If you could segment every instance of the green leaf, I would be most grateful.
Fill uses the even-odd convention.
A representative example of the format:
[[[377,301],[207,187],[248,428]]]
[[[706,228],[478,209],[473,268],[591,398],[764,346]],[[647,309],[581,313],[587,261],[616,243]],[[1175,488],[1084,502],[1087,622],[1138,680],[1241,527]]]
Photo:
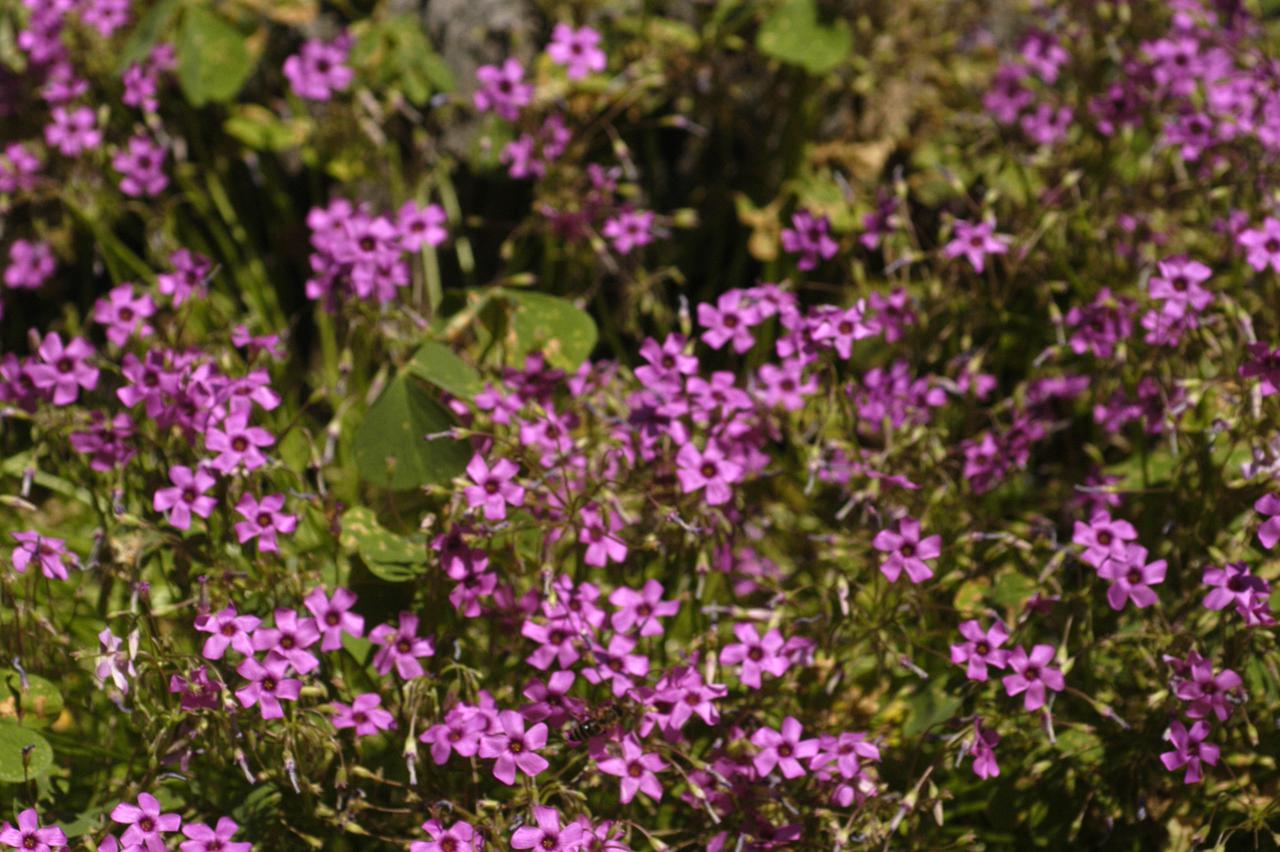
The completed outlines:
[[[511,329],[515,340],[515,355],[521,359],[530,352],[542,352],[550,364],[569,370],[575,369],[590,355],[598,339],[597,327],[591,316],[564,299],[542,293],[505,289],[500,292],[512,305]]]
[[[299,147],[306,142],[312,130],[310,119],[299,116],[286,122],[264,107],[257,104],[236,105],[224,124],[226,132],[249,147],[259,150],[280,151]]]
[[[117,72],[122,73],[132,64],[143,61],[154,47],[161,39],[180,7],[181,0],[159,0],[147,13],[133,30],[129,39],[122,51],[117,63]]]
[[[852,49],[852,37],[846,21],[838,20],[829,25],[819,22],[815,0],[788,0],[763,22],[757,36],[757,47],[762,53],[786,63],[800,66],[813,75],[820,75],[830,72],[848,57]]]
[[[444,432],[454,425],[451,415],[431,398],[415,379],[407,375],[399,375],[390,384],[366,414],[355,436],[354,449],[358,469],[363,479],[374,485],[395,490],[415,489],[427,484],[446,482],[463,471],[470,455],[465,443],[447,438],[427,439],[426,435]]]
[[[1037,584],[1033,579],[1021,574],[1016,569],[1005,567],[997,575],[991,597],[1000,607],[1011,608],[1019,607],[1037,591]]]
[[[378,22],[367,22],[352,28],[357,40],[351,52],[351,64],[360,69],[362,77],[381,89],[398,89],[412,102],[420,106],[425,104],[434,93],[452,91],[455,84],[450,68],[432,47],[419,20],[409,15],[395,15]]]
[[[365,507],[354,507],[343,514],[340,542],[345,551],[358,553],[364,560],[391,563],[425,563],[427,558],[425,539],[403,536],[388,530],[379,523],[373,511]]]
[[[232,100],[253,72],[256,58],[249,50],[246,37],[228,21],[203,6],[192,6],[185,11],[177,44],[178,64],[177,75],[184,94],[193,105],[200,106],[210,102],[224,102]]]
[[[420,348],[408,366],[409,372],[462,399],[471,399],[483,390],[483,383],[478,372],[446,346],[435,342],[428,342]]]
[[[905,737],[914,737],[937,724],[951,718],[962,703],[961,699],[945,692],[940,685],[934,685],[917,694],[907,702],[909,710],[909,716],[902,732]]]
[[[53,751],[47,740],[33,729],[6,722],[0,722],[0,782],[20,783],[43,774],[53,765]]]
[[[0,669],[0,721],[17,721],[20,708],[23,724],[35,726],[45,726],[57,719],[61,713],[64,705],[61,693],[53,683],[36,675],[27,675],[27,688],[23,690],[21,676],[12,669]]]

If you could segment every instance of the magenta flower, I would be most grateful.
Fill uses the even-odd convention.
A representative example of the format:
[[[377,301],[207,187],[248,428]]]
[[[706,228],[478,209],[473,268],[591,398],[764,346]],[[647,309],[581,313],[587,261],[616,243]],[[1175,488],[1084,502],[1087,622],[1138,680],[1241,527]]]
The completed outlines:
[[[28,373],[33,384],[44,392],[52,391],[52,402],[59,407],[75,403],[81,389],[92,390],[97,387],[100,371],[89,365],[88,360],[96,354],[94,348],[81,338],[73,338],[64,346],[58,333],[48,332],[37,351],[41,362],[29,366]]]
[[[180,305],[188,298],[195,294],[203,293],[205,285],[213,270],[213,263],[207,258],[184,248],[176,250],[168,259],[174,271],[157,275],[157,288],[160,293],[171,297],[175,307]]]
[[[138,674],[134,663],[139,649],[140,634],[136,629],[129,634],[127,646],[124,639],[115,635],[109,628],[104,628],[98,635],[100,651],[95,660],[94,679],[101,689],[109,679],[122,693],[128,693],[132,679]]]
[[[1184,784],[1192,784],[1200,782],[1203,777],[1203,764],[1217,765],[1220,754],[1220,747],[1205,741],[1211,731],[1209,725],[1203,721],[1196,721],[1189,730],[1179,721],[1173,721],[1164,737],[1174,746],[1174,750],[1162,753],[1160,758],[1167,770],[1172,771],[1185,767]]]
[[[1158,265],[1158,274],[1151,277],[1148,283],[1148,292],[1153,299],[1166,301],[1167,305],[1178,305],[1184,313],[1189,310],[1197,312],[1203,311],[1213,299],[1213,293],[1200,286],[1212,276],[1210,268],[1204,264],[1184,257],[1176,257],[1160,261]]]
[[[572,823],[562,828],[559,812],[553,807],[534,805],[532,809],[534,814],[536,825],[526,825],[519,828],[513,833],[510,843],[513,849],[534,849],[547,852],[574,852],[579,849],[583,831],[582,826],[576,822]]]
[[[1186,712],[1189,718],[1196,719],[1206,718],[1211,712],[1221,721],[1226,721],[1234,710],[1228,696],[1244,684],[1239,674],[1228,668],[1215,675],[1212,663],[1193,651],[1186,660],[1188,677],[1175,679],[1174,693],[1181,700],[1191,702]]]
[[[182,833],[189,839],[180,844],[179,849],[183,852],[251,852],[252,844],[248,842],[231,840],[240,828],[233,819],[224,816],[218,819],[215,829],[203,823],[188,823],[182,826]]]
[[[624,805],[630,803],[638,791],[655,801],[660,801],[663,794],[662,787],[655,774],[666,769],[667,765],[659,755],[652,753],[645,753],[634,734],[629,734],[621,743],[622,756],[609,758],[598,763],[598,767],[601,772],[621,778],[621,801]]]
[[[490,468],[480,455],[475,454],[467,467],[467,473],[475,484],[464,489],[463,493],[470,508],[482,507],[486,520],[500,520],[505,519],[508,505],[519,506],[523,504],[525,490],[513,481],[520,468],[508,459],[500,459]]]
[[[1204,607],[1214,610],[1220,610],[1233,603],[1242,611],[1252,609],[1255,601],[1266,601],[1270,594],[1269,584],[1263,579],[1254,575],[1244,562],[1232,562],[1220,568],[1212,567],[1205,570],[1203,577],[1203,584],[1211,586],[1211,590],[1204,600]]]
[[[234,606],[229,606],[212,615],[200,615],[195,619],[194,626],[197,631],[212,634],[205,641],[202,648],[202,654],[206,659],[215,660],[221,659],[229,647],[246,656],[251,656],[254,652],[249,634],[258,627],[260,620],[254,615],[239,615]]]
[[[1132,524],[1123,520],[1113,520],[1107,512],[1101,511],[1094,514],[1088,524],[1077,521],[1074,525],[1072,542],[1085,548],[1081,560],[1095,568],[1100,568],[1108,560],[1121,560],[1125,559],[1129,542],[1136,541],[1137,533]]]
[[[1004,254],[1008,252],[1010,238],[1006,235],[994,233],[994,222],[984,221],[976,224],[962,219],[956,219],[953,239],[943,249],[943,255],[950,259],[963,256],[968,260],[976,272],[983,273],[986,256],[992,254]]]
[[[696,714],[708,725],[716,725],[721,717],[715,702],[724,698],[729,690],[723,684],[707,684],[696,670],[689,668],[678,674],[669,675],[659,682],[654,700],[670,706],[670,710],[661,721],[664,730],[679,731]]]
[[[708,303],[700,303],[697,308],[697,320],[704,330],[701,335],[702,342],[714,349],[720,349],[727,343],[732,343],[735,352],[743,353],[754,347],[755,339],[750,330],[762,320],[758,306],[744,303],[742,291],[734,290],[721,295],[714,306]]]
[[[299,618],[296,610],[280,608],[274,611],[274,628],[260,627],[253,632],[252,643],[255,652],[267,651],[284,657],[299,674],[306,674],[319,667],[319,660],[306,650],[320,640],[320,632],[313,618]]]
[[[453,751],[463,757],[472,757],[478,753],[481,736],[487,732],[490,726],[490,720],[486,713],[475,708],[460,705],[451,709],[446,716],[444,722],[433,725],[420,735],[419,740],[432,746],[430,750],[433,761],[438,765],[445,764]]]
[[[613,614],[611,624],[614,630],[624,634],[635,628],[639,629],[637,634],[642,637],[657,636],[663,634],[663,626],[658,619],[674,616],[679,612],[680,605],[677,601],[662,601],[663,587],[657,580],[649,579],[639,591],[623,586],[616,589],[610,594],[609,601],[618,611]]]
[[[559,65],[566,67],[568,80],[580,79],[591,73],[598,73],[605,70],[607,57],[604,51],[600,48],[601,36],[599,32],[587,26],[576,29],[565,23],[559,23],[553,28],[551,40],[546,49],[546,53],[552,61]]]
[[[118,346],[124,346],[135,334],[140,338],[150,336],[155,330],[146,320],[156,313],[156,305],[148,294],[136,294],[133,285],[125,283],[113,288],[105,298],[96,301],[92,318],[98,323],[107,327],[106,333],[109,341]]]
[[[1099,576],[1112,582],[1107,595],[1109,604],[1113,610],[1121,610],[1131,600],[1139,609],[1149,607],[1159,599],[1149,586],[1164,582],[1167,566],[1166,560],[1158,560],[1145,564],[1148,550],[1138,545],[1129,545],[1123,560],[1108,559],[1098,570]]]
[[[264,466],[268,460],[260,449],[275,444],[275,439],[266,429],[249,426],[250,407],[243,406],[227,415],[219,424],[210,426],[205,436],[205,449],[217,454],[211,463],[212,467],[224,474],[230,474],[240,468],[251,471]]]
[[[148,793],[143,793],[138,796],[137,804],[120,803],[110,812],[110,817],[114,822],[129,826],[119,839],[125,848],[134,847],[140,848],[145,847],[148,852],[164,852],[166,845],[162,835],[179,830],[182,822],[181,817],[175,813],[162,814],[160,804],[156,798]]]
[[[535,777],[549,767],[549,763],[536,752],[546,746],[548,729],[545,723],[537,723],[526,731],[524,718],[517,712],[508,710],[498,713],[499,731],[481,737],[478,754],[482,758],[495,759],[494,776],[500,781],[509,786],[514,784],[517,770],[530,777]]]
[[[1029,655],[1022,647],[1016,647],[1008,656],[1008,664],[1014,673],[1003,677],[1002,682],[1008,695],[1013,696],[1025,693],[1024,706],[1027,711],[1034,711],[1046,704],[1046,688],[1060,693],[1065,687],[1065,681],[1061,671],[1050,666],[1055,653],[1053,646],[1046,644],[1035,645]]]
[[[733,629],[738,642],[727,645],[720,651],[720,663],[724,665],[740,665],[739,678],[744,685],[756,689],[761,688],[761,674],[766,673],[779,678],[790,666],[790,660],[781,652],[785,643],[781,634],[777,629],[770,629],[762,637],[752,624],[740,622]]]
[[[1003,623],[996,619],[984,633],[977,620],[970,620],[962,623],[958,629],[967,642],[952,645],[949,650],[952,662],[959,665],[967,663],[967,676],[969,680],[984,681],[988,680],[988,665],[1001,669],[1007,666],[1008,652],[999,649],[1007,640],[1009,635]]]
[[[395,720],[391,713],[381,708],[381,696],[375,693],[365,693],[355,697],[351,705],[334,701],[333,705],[335,713],[332,722],[336,729],[354,728],[357,737],[369,736],[384,730],[388,730],[396,727]]]
[[[815,269],[820,259],[827,260],[835,256],[839,246],[829,233],[830,222],[826,216],[815,216],[807,210],[801,209],[792,214],[792,227],[781,231],[781,245],[787,253],[800,255],[797,265],[798,270],[806,271]]]
[[[221,706],[222,683],[209,678],[207,666],[197,666],[187,677],[175,674],[171,676],[169,684],[169,693],[181,695],[180,704],[182,710],[189,712],[200,709],[218,710]]]
[[[164,172],[166,153],[165,147],[145,136],[134,136],[128,140],[127,148],[116,153],[112,161],[114,169],[122,175],[119,187],[122,193],[131,197],[153,197],[159,195],[168,185],[168,179]]]
[[[66,580],[68,576],[68,570],[62,559],[69,556],[64,540],[44,536],[32,530],[10,534],[18,544],[11,557],[14,570],[18,573],[25,573],[29,566],[34,563],[39,566],[44,577],[51,579]]]
[[[7,822],[0,825],[0,842],[15,849],[28,850],[35,852],[48,852],[56,848],[65,848],[68,842],[65,834],[61,828],[55,826],[41,827],[39,816],[35,809],[28,808],[19,813],[17,819],[18,824],[16,828]]]
[[[90,107],[79,107],[71,111],[61,105],[51,109],[52,122],[45,127],[44,131],[46,142],[65,156],[74,157],[86,150],[94,148],[101,144],[102,135],[96,126],[95,112]]]
[[[406,251],[414,252],[420,250],[424,245],[435,246],[444,242],[448,234],[445,225],[448,216],[442,206],[433,203],[422,207],[412,201],[407,201],[399,208],[396,225],[400,236],[400,242]]]
[[[584,669],[582,673],[584,678],[592,684],[609,682],[614,696],[623,696],[636,686],[636,682],[646,677],[650,667],[650,660],[646,655],[634,652],[637,642],[631,637],[615,634],[610,640],[607,648],[597,645],[592,648],[592,652],[598,664]]]
[[[246,520],[235,523],[235,530],[239,543],[243,544],[253,539],[257,539],[259,552],[278,552],[277,534],[288,535],[295,531],[298,521],[298,516],[282,512],[286,495],[280,494],[267,495],[260,500],[245,492],[235,509]]]
[[[291,664],[286,658],[273,652],[268,654],[261,663],[252,657],[248,657],[240,663],[236,670],[239,675],[249,681],[248,685],[235,692],[237,698],[245,709],[258,705],[263,720],[283,718],[284,714],[280,700],[297,701],[302,685],[300,680],[286,677]]]
[[[751,742],[759,749],[751,761],[760,777],[768,776],[776,766],[785,778],[792,779],[804,775],[805,771],[799,760],[815,757],[819,750],[819,740],[815,738],[801,740],[802,727],[799,721],[790,715],[784,719],[780,731],[762,727],[752,735]]]
[[[38,289],[52,276],[56,268],[56,261],[51,248],[45,243],[18,239],[13,242],[9,250],[9,266],[5,269],[3,279],[6,286],[15,289]]]
[[[343,633],[356,637],[364,636],[364,620],[362,616],[350,611],[357,599],[355,594],[344,588],[335,589],[331,598],[327,597],[323,589],[318,587],[310,592],[304,600],[305,605],[315,618],[316,623],[322,634],[321,650],[326,652],[337,650],[342,647],[341,637]]]
[[[895,531],[886,528],[880,531],[873,540],[873,548],[889,555],[879,568],[892,583],[905,571],[912,582],[918,584],[932,577],[933,573],[925,561],[936,559],[940,553],[941,536],[935,535],[920,540],[920,523],[912,517],[904,517],[897,522]]]
[[[425,841],[414,841],[410,844],[409,852],[478,852],[484,847],[483,838],[469,823],[459,821],[446,830],[440,821],[432,819],[422,824],[423,829],[432,839]]]
[[[587,546],[583,558],[584,564],[595,567],[605,567],[610,561],[622,563],[626,559],[628,552],[627,545],[615,534],[623,528],[623,522],[618,512],[610,513],[607,527],[599,508],[593,505],[584,507],[579,513],[580,528],[578,534],[579,542]]]
[[[1247,229],[1240,232],[1236,239],[1238,244],[1246,250],[1246,260],[1256,271],[1263,271],[1269,267],[1274,271],[1280,272],[1280,220],[1273,217],[1266,217],[1260,229]]]
[[[379,625],[372,630],[369,637],[374,643],[384,646],[375,654],[373,662],[379,674],[386,675],[394,668],[401,679],[406,680],[424,676],[425,672],[418,658],[435,656],[434,640],[417,636],[419,617],[408,611],[400,613],[397,628],[386,624]]]
[[[206,494],[216,483],[216,479],[201,466],[194,471],[184,465],[175,465],[169,468],[169,477],[173,487],[158,489],[153,496],[153,506],[156,511],[167,513],[167,521],[177,529],[186,530],[190,527],[192,513],[207,519],[217,505],[217,499]]]
[[[1273,549],[1275,545],[1280,539],[1280,496],[1272,494],[1265,494],[1254,503],[1254,510],[1266,518],[1258,529],[1258,537],[1263,546],[1268,550]]]
[[[699,451],[691,441],[680,447],[677,456],[677,475],[683,493],[691,493],[705,488],[705,499],[708,505],[715,506],[728,502],[732,496],[731,484],[740,481],[743,475],[743,466],[727,458],[716,439],[710,439],[704,451]]]
[[[852,349],[854,342],[874,336],[876,332],[873,320],[869,322],[866,315],[866,304],[860,299],[854,306],[844,310],[836,309],[824,314],[812,332],[813,340],[833,348],[841,358],[848,359],[852,357]]]
[[[614,250],[623,255],[629,254],[632,250],[650,244],[654,238],[653,229],[655,217],[653,211],[641,211],[625,210],[606,220],[601,233],[612,242]]]
[[[982,726],[981,719],[975,719],[974,730],[974,735],[968,749],[968,753],[973,759],[972,767],[975,775],[985,780],[1000,775],[1000,770],[996,758],[995,749],[1001,738],[994,730]]]
[[[517,119],[521,109],[532,102],[533,86],[524,82],[524,69],[516,58],[507,58],[501,66],[485,65],[479,67],[476,72],[476,78],[479,85],[473,96],[473,104],[479,112],[493,111],[505,120],[512,121]]]
[[[328,101],[335,92],[345,91],[354,80],[354,72],[346,64],[352,40],[344,34],[329,42],[310,40],[304,43],[298,53],[290,56],[285,60],[282,70],[294,93],[305,99],[316,101]]]
[[[551,727],[560,727],[571,719],[580,717],[586,710],[586,703],[579,699],[571,697],[568,693],[576,680],[576,675],[570,671],[559,671],[550,675],[546,683],[536,679],[532,680],[523,691],[523,695],[533,703],[522,707],[520,711],[527,721],[534,722],[546,721]]]

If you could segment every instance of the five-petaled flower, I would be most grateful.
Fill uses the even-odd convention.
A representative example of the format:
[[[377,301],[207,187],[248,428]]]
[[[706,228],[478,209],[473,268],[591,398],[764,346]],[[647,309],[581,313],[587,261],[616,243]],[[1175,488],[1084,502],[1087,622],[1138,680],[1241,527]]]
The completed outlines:
[[[506,710],[498,714],[499,727],[496,732],[482,736],[479,745],[479,757],[496,760],[493,771],[498,780],[509,786],[514,784],[517,771],[533,778],[548,768],[549,762],[535,752],[546,746],[548,729],[546,723],[536,723],[526,731],[524,718],[516,711]]]
[[[662,800],[663,789],[655,774],[667,768],[666,762],[656,753],[645,753],[635,735],[630,734],[621,741],[621,756],[610,757],[600,761],[598,767],[601,772],[621,778],[621,801],[624,805],[630,803],[638,791],[655,801]]]
[[[1024,706],[1027,711],[1034,711],[1046,704],[1046,689],[1061,692],[1065,687],[1065,681],[1061,671],[1050,666],[1055,654],[1054,646],[1046,644],[1039,644],[1034,646],[1029,655],[1023,647],[1017,647],[1009,654],[1008,664],[1013,673],[1002,678],[1002,682],[1008,695],[1013,696],[1024,694]]]

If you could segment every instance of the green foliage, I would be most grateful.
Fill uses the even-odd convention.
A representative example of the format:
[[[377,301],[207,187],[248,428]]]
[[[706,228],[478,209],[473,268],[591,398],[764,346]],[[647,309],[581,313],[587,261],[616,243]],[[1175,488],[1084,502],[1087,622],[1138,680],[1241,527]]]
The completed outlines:
[[[771,13],[760,28],[757,38],[757,46],[762,53],[780,61],[801,67],[813,75],[821,75],[832,71],[847,59],[852,50],[852,35],[846,21],[838,19],[825,23],[820,20],[816,0],[783,0],[782,4]]]
[[[53,751],[47,740],[33,729],[8,722],[0,721],[0,782],[17,783],[36,778],[49,770],[53,763]]]
[[[376,402],[370,407],[354,437],[354,454],[361,477],[371,484],[394,490],[416,489],[429,484],[446,482],[462,472],[469,457],[464,444],[438,435],[454,427],[453,419],[441,405],[429,396],[417,380],[406,373],[393,378]]]
[[[598,335],[597,326],[592,316],[561,297],[531,291],[504,289],[500,294],[511,306],[510,328],[514,337],[511,353],[519,363],[530,352],[542,352],[551,364],[569,370],[574,369],[585,360],[596,346]]]
[[[434,342],[428,342],[419,349],[408,366],[408,372],[461,399],[471,399],[483,390],[484,385],[480,375],[474,368],[464,361],[447,346]]]
[[[212,102],[226,102],[233,99],[254,71],[258,56],[250,48],[246,36],[224,17],[204,6],[196,5],[185,9],[182,16],[176,47],[178,58],[178,78],[187,99],[196,107]]]

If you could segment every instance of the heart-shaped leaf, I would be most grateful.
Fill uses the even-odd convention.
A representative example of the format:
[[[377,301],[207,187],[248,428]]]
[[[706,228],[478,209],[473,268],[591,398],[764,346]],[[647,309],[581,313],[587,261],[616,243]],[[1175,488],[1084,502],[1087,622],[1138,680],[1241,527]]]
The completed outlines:
[[[36,675],[28,675],[25,689],[19,673],[10,669],[0,669],[0,721],[17,721],[20,713],[22,723],[31,726],[45,726],[57,719],[63,708],[63,698],[57,687],[49,681]]]
[[[598,338],[597,326],[591,316],[565,299],[542,293],[506,289],[501,293],[512,306],[511,329],[514,336],[516,355],[521,358],[532,352],[542,352],[551,364],[569,370],[575,369],[592,353]]]
[[[234,98],[253,71],[256,59],[248,47],[247,37],[229,22],[206,7],[194,5],[187,8],[184,14],[177,46],[178,62],[177,76],[184,94],[193,105],[200,106],[210,102],[226,102]]]
[[[43,774],[51,767],[53,760],[53,751],[46,739],[33,729],[6,722],[0,722],[0,782],[20,783]]]
[[[838,20],[828,25],[820,22],[815,0],[787,0],[764,21],[757,35],[757,47],[763,53],[780,61],[799,66],[816,76],[830,72],[848,57],[852,49],[851,33],[846,21]]]
[[[417,380],[408,375],[399,375],[392,381],[366,414],[355,436],[354,449],[358,469],[363,479],[371,484],[395,490],[415,489],[427,484],[447,482],[465,469],[470,454],[464,442],[446,438],[428,438],[451,428],[454,424],[451,415],[429,396]]]
[[[471,399],[483,390],[483,383],[478,372],[459,357],[448,347],[436,342],[428,342],[420,348],[408,366],[410,372],[455,396],[464,399]]]

